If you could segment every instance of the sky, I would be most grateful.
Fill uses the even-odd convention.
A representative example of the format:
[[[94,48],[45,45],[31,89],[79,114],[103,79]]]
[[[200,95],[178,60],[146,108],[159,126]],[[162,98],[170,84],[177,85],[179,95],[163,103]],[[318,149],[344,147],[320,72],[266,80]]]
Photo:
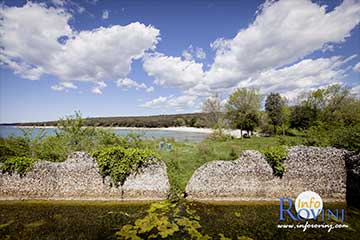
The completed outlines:
[[[263,97],[272,92],[278,92],[293,102],[303,92],[339,83],[352,89],[352,93],[360,97],[360,0],[311,1],[307,0],[256,1],[224,0],[215,1],[207,0],[178,1],[144,0],[121,0],[117,1],[97,0],[78,0],[24,1],[6,0],[0,3],[0,123],[53,120],[73,113],[79,109],[84,117],[129,116],[198,112],[201,108],[201,102],[217,93],[225,100],[235,89],[244,87],[258,89]]]

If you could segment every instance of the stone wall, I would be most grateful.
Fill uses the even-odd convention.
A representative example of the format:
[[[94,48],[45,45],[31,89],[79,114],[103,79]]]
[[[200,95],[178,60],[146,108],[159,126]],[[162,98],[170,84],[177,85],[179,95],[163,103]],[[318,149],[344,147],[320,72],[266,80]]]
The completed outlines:
[[[66,161],[60,163],[41,161],[35,163],[32,170],[22,177],[17,173],[10,175],[7,173],[0,173],[0,200],[38,199],[55,200],[155,200],[166,199],[169,193],[170,187],[167,175],[166,166],[162,161],[157,161],[146,167],[140,168],[138,172],[133,174],[128,177],[123,186],[115,187],[110,177],[102,177],[98,170],[96,161],[88,154],[81,152],[77,152],[70,155]]]
[[[216,161],[205,164],[195,171],[186,188],[186,194],[188,199],[197,200],[223,200],[227,201],[248,200],[277,200],[281,197],[285,197],[296,198],[299,193],[307,190],[316,192],[326,201],[345,201],[347,196],[347,175],[346,162],[350,153],[344,150],[333,148],[324,148],[297,146],[288,149],[288,156],[284,164],[286,169],[282,178],[276,177],[272,174],[272,169],[266,161],[264,155],[256,151],[245,151],[236,161]]]

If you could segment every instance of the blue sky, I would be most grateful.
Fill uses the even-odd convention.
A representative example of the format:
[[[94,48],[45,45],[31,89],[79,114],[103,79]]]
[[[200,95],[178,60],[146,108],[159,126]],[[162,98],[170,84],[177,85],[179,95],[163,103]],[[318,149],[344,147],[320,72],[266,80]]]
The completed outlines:
[[[120,116],[194,112],[199,111],[201,102],[214,93],[220,94],[224,100],[237,87],[258,88],[263,95],[278,91],[292,101],[302,92],[337,83],[352,87],[354,94],[360,95],[360,32],[360,1],[310,1],[306,0],[254,1],[135,1],[90,1],[53,0],[49,1],[4,1],[1,6],[0,35],[0,122],[10,122],[52,120],[79,110],[86,116]]]

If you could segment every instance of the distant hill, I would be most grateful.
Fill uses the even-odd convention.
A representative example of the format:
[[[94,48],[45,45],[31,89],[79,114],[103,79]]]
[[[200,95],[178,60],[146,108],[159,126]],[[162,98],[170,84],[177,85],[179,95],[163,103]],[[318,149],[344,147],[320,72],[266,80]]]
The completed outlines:
[[[150,128],[163,127],[184,126],[195,127],[206,127],[206,123],[205,119],[207,114],[203,113],[190,113],[186,114],[159,115],[147,116],[137,116],[115,117],[103,117],[85,118],[85,126],[114,127],[146,127]],[[44,122],[33,122],[23,123],[3,124],[0,125],[4,126],[8,125],[23,126],[57,126],[57,121],[46,121]]]

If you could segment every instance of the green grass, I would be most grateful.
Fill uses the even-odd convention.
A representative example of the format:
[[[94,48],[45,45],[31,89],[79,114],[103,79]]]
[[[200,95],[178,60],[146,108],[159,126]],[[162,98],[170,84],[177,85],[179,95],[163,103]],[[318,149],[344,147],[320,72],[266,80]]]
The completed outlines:
[[[243,150],[260,150],[272,146],[284,145],[284,143],[291,143],[291,145],[301,144],[302,140],[300,137],[286,137],[282,140],[278,137],[253,137],[249,139],[235,139],[227,141],[223,141],[205,140],[199,143],[189,142],[172,142],[173,146],[173,151],[159,151],[162,160],[166,163],[168,170],[168,174],[173,193],[180,194],[184,192],[187,183],[196,169],[208,162],[218,160],[233,160],[237,158]],[[156,149],[158,141],[154,141],[150,145],[151,148]]]

